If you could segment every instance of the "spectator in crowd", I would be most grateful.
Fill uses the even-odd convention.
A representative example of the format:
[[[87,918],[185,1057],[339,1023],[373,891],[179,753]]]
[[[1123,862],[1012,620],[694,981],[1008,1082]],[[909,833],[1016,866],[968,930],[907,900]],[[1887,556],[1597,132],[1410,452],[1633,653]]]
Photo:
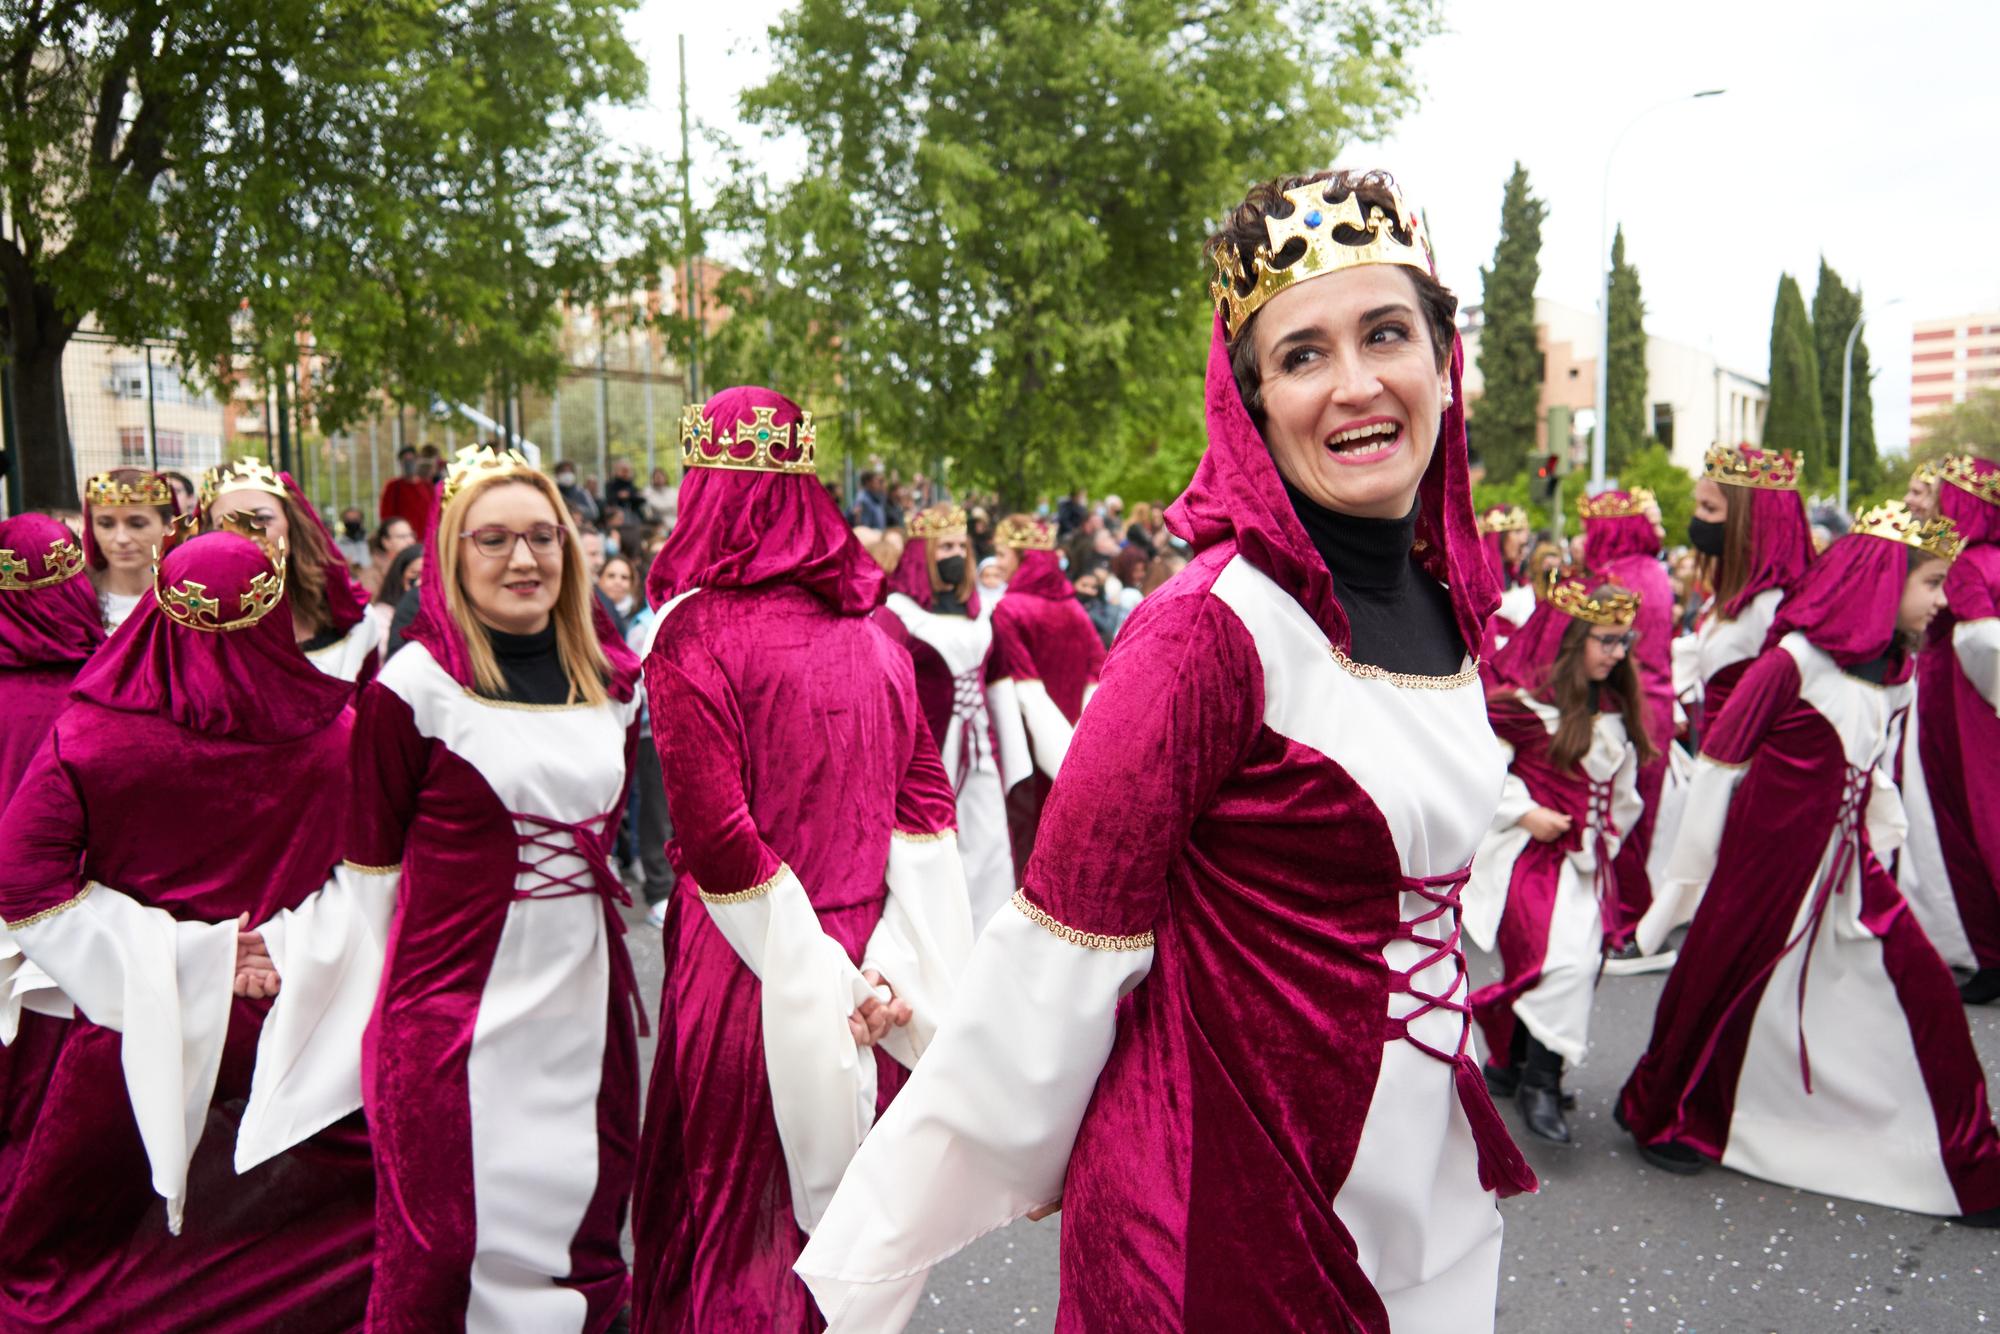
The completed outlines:
[[[1107,600],[1104,587],[1105,576],[1102,570],[1093,566],[1084,569],[1073,581],[1077,599],[1084,609],[1100,640],[1108,650],[1124,617],[1122,610]]]
[[[1080,488],[1059,502],[1056,513],[1058,536],[1059,541],[1082,527],[1090,516],[1086,490]]]
[[[889,489],[884,508],[885,526],[890,529],[901,529],[904,525],[906,515],[912,512],[910,489],[899,484]]]
[[[1125,526],[1124,515],[1124,503],[1121,497],[1115,494],[1108,494],[1100,504],[1099,513],[1104,529],[1115,535],[1122,533]]]
[[[166,480],[173,494],[177,513],[187,513],[194,507],[196,496],[196,487],[190,478],[178,471],[162,471],[158,475]]]
[[[976,562],[983,562],[994,555],[993,526],[990,514],[984,506],[972,505],[968,507],[968,536],[973,549],[973,555]]]
[[[370,536],[367,545],[370,559],[358,572],[359,582],[371,595],[379,589],[390,565],[400,552],[418,542],[415,532],[406,520],[398,517],[384,520]]]
[[[577,474],[573,465],[564,461],[556,464],[554,476],[557,487],[565,505],[575,517],[580,529],[587,524],[595,524],[599,514],[599,507],[595,498],[585,489],[577,484]]]
[[[665,850],[674,833],[665,796],[663,776],[653,738],[650,709],[642,699],[636,752],[637,764],[631,777],[630,820],[639,869],[640,890],[648,906],[648,921],[656,928],[664,926],[668,899],[678,879]],[[636,598],[634,615],[627,631],[627,644],[642,660],[649,651],[656,614],[643,598]],[[643,552],[642,563],[649,571],[658,548],[656,543]]]
[[[644,498],[634,478],[634,468],[629,460],[619,459],[613,462],[611,479],[606,488],[604,497],[605,505],[621,508],[627,515],[638,516],[644,512]]]
[[[363,513],[358,507],[349,506],[341,511],[339,529],[334,533],[336,547],[352,569],[359,570],[368,563],[370,555],[369,536]]]
[[[887,520],[886,482],[879,472],[863,471],[858,478],[858,490],[851,517],[853,526],[881,530],[890,526]]]
[[[381,644],[380,660],[383,664],[403,645],[397,622],[397,612],[406,595],[414,595],[422,572],[424,552],[422,545],[411,542],[399,549],[379,578],[367,611],[367,616],[378,624]],[[415,615],[413,599],[411,615]]]
[[[646,516],[652,522],[664,525],[664,530],[670,532],[677,518],[679,488],[672,483],[666,469],[656,468],[652,472],[650,485],[642,492]]]
[[[392,520],[399,520],[406,524],[414,537],[419,540],[426,534],[432,503],[432,483],[420,473],[420,455],[416,448],[406,445],[397,453],[398,475],[385,482],[380,499],[378,513],[385,525]]]
[[[608,601],[621,627],[627,629],[636,607],[634,564],[630,558],[621,554],[609,556],[601,565],[597,578],[597,588]]]

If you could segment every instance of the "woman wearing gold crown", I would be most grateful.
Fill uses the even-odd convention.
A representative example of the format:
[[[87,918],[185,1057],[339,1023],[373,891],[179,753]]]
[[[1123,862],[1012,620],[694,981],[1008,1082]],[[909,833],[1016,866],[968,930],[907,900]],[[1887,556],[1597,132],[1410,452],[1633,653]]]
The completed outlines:
[[[1656,1015],[1651,1044],[1624,1088],[1618,1113],[1647,1161],[1669,1172],[1693,1173],[1710,1160],[1785,1185],[1988,1225],[2000,1222],[2000,1153],[1980,1065],[1948,972],[1883,867],[1904,834],[1901,806],[1884,768],[1893,759],[1896,712],[1908,706],[1914,647],[1944,602],[1945,575],[1961,543],[1948,519],[1924,524],[1894,502],[1870,510],[1824,554],[1779,609],[1770,646],[1754,661],[1705,737],[1670,878],[1708,886]]]
[[[928,1044],[950,1000],[972,937],[950,787],[921,711],[910,658],[873,622],[885,576],[852,535],[816,474],[812,417],[770,389],[740,386],[687,409],[677,525],[652,567],[648,598],[659,610],[645,678],[675,838],[669,849],[682,875],[667,906],[661,1042],[651,1081],[635,1209],[635,1331],[808,1331],[819,1327],[810,1297],[791,1269],[861,1139],[896,1086]]]
[[[1585,1058],[1594,989],[1602,962],[1603,914],[1611,909],[1613,859],[1641,813],[1636,774],[1653,755],[1645,724],[1643,692],[1632,657],[1641,597],[1611,582],[1574,576],[1554,582],[1549,597],[1492,663],[1487,709],[1495,733],[1510,753],[1505,793],[1480,848],[1465,898],[1465,930],[1482,949],[1500,951],[1504,977],[1473,994],[1470,1002],[1488,1047],[1485,1077],[1495,1093],[1517,1096],[1525,1126],[1540,1139],[1569,1143],[1561,1075]]]
[[[1705,723],[1719,717],[1735,685],[1762,650],[1782,600],[1806,573],[1814,557],[1810,527],[1800,490],[1798,461],[1790,453],[1745,444],[1710,448],[1695,488],[1694,511],[1688,526],[1688,541],[1700,559],[1701,581],[1711,592],[1694,637],[1676,640],[1672,668],[1676,698],[1699,736]],[[1647,864],[1649,905],[1633,931],[1638,953],[1656,957],[1673,929],[1690,920],[1697,901],[1687,893],[1655,894],[1652,889],[1663,882],[1686,810],[1687,770],[1682,756],[1659,794]],[[1711,829],[1700,836],[1713,840],[1721,831]]]
[[[1016,514],[1002,520],[995,539],[1007,588],[991,614],[993,646],[988,665],[988,703],[998,748],[1014,867],[1025,867],[1032,855],[1045,802],[1084,706],[1096,688],[1105,655],[1104,647],[1056,558],[1054,526],[1034,516]]]
[[[105,630],[114,632],[130,614],[152,582],[154,558],[177,512],[175,496],[163,474],[122,467],[87,478],[83,491],[83,551],[100,604]]]
[[[469,446],[449,468],[428,533],[419,612],[400,651],[361,692],[355,722],[353,809],[342,870],[321,894],[245,936],[241,983],[252,996],[277,988],[237,1151],[239,1167],[258,1162],[323,1122],[365,1103],[379,1178],[370,1330],[603,1331],[625,1306],[629,1276],[619,1247],[638,1131],[635,984],[618,908],[630,900],[608,862],[635,742],[637,663],[595,600],[573,527],[552,482],[516,452]]]
[[[2,810],[64,708],[76,675],[105,640],[101,611],[78,540],[61,521],[31,512],[0,521],[0,701],[0,806]],[[16,1174],[15,1158],[25,1145],[15,1127],[32,1120],[67,1030],[68,1005],[52,982],[44,984],[40,972],[18,962],[19,950],[0,928],[0,972],[14,970],[13,982],[0,990],[0,1197]]]
[[[1965,537],[1966,547],[1946,582],[1947,607],[1933,623],[1918,669],[1921,774],[1930,799],[1943,866],[1977,970],[1960,991],[1967,1003],[1986,1004],[2000,998],[2000,462],[1956,454],[1936,463],[1937,509]]]
[[[290,552],[288,574],[297,639],[308,660],[324,672],[341,679],[366,684],[378,665],[381,623],[367,615],[368,598],[334,544],[318,514],[288,473],[275,472],[259,460],[247,457],[212,469],[203,479],[202,509],[208,520],[231,514],[247,515],[275,539],[284,539]]]
[[[1485,553],[1489,572],[1502,592],[1500,604],[1489,623],[1489,645],[1495,649],[1532,616],[1537,606],[1535,588],[1524,567],[1532,534],[1528,513],[1519,506],[1495,505],[1484,511],[1478,520],[1482,548]]]
[[[994,637],[992,623],[981,616],[964,507],[946,501],[920,512],[909,520],[907,545],[892,575],[883,613],[897,623],[912,655],[919,699],[946,773],[956,792],[957,838],[964,865],[975,933],[1003,906],[1016,888],[1003,790],[987,703],[988,660]]]
[[[799,1267],[836,1330],[894,1330],[912,1314],[926,1269],[990,1228],[1062,1206],[1062,1331],[1213,1329],[1491,1330],[1502,1244],[1496,1197],[1535,1186],[1490,1098],[1471,1050],[1457,900],[1506,778],[1472,653],[1496,599],[1471,508],[1451,295],[1435,281],[1422,221],[1385,176],[1323,173],[1257,185],[1208,246],[1221,274],[1207,381],[1208,452],[1168,521],[1196,556],[1127,621],[1064,758],[1020,892],[980,937],[949,1024],[858,1157]]]
[[[72,698],[0,819],[0,914],[19,949],[73,1004],[74,1016],[0,1197],[0,1326],[10,1331],[155,1329],[168,1311],[175,1327],[210,1330],[351,1329],[360,1321],[367,1291],[373,1204],[368,1142],[358,1119],[324,1125],[281,1160],[239,1177],[230,1153],[269,1003],[232,995],[238,919],[296,907],[323,883],[339,856],[349,758],[349,689],[308,665],[293,641],[281,551],[232,531],[184,540],[161,560],[154,588],[76,679]],[[0,995],[19,983],[0,959]]]

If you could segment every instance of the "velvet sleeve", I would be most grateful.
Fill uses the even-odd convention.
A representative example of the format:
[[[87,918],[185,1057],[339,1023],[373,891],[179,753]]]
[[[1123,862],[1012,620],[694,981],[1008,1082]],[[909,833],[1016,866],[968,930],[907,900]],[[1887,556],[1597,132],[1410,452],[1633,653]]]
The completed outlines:
[[[0,821],[0,920],[14,922],[73,898],[83,887],[81,865],[88,826],[78,789],[60,754],[59,731],[52,731],[24,774]]]
[[[1263,711],[1263,674],[1252,636],[1226,605],[1198,586],[1142,603],[1122,632],[1090,707],[1084,711],[1045,810],[1023,885],[1028,901],[1067,928],[1120,938],[1149,932],[1164,900],[1170,869],[1184,851],[1192,826],[1255,741]]]
[[[956,797],[942,765],[936,743],[921,713],[913,717],[913,739],[912,752],[897,794],[895,810],[895,828],[903,833],[927,835],[956,830]]]
[[[1763,653],[1745,672],[1703,742],[1702,756],[1725,766],[1740,766],[1748,763],[1771,726],[1798,701],[1801,677],[1795,658],[1781,646],[1775,646]]]
[[[734,894],[769,882],[782,869],[782,858],[762,840],[750,813],[745,785],[744,723],[731,685],[708,650],[683,628],[670,625],[663,628],[644,667],[655,742],[681,863],[701,889],[711,894]]]
[[[1007,607],[1004,599],[993,612],[992,621],[993,637],[986,668],[986,680],[990,683],[1008,680],[1038,679],[1040,674],[1025,641],[1018,614]]]
[[[394,867],[401,864],[408,829],[416,814],[419,793],[427,770],[431,743],[418,729],[409,703],[380,681],[372,681],[361,690],[352,737],[350,771],[351,833],[344,859],[354,866],[375,869]]]

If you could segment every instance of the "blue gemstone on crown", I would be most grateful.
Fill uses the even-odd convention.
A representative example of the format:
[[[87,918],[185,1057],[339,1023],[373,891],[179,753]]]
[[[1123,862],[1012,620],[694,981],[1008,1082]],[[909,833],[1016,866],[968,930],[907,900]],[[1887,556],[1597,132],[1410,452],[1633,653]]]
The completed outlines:
[[[1322,213],[1316,209],[1307,213],[1304,220],[1307,227],[1312,228],[1316,228],[1321,224],[1323,217]]]

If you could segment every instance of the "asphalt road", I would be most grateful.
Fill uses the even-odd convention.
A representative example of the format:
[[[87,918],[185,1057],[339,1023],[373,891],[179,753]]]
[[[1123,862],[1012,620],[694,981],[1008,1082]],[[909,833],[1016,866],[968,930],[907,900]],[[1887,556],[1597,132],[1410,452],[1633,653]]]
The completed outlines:
[[[1543,1183],[1541,1193],[1504,1202],[1506,1233],[1497,1318],[1501,1334],[1605,1331],[1814,1334],[1848,1330],[1885,1334],[2000,1328],[2000,1231],[1971,1230],[1939,1219],[1777,1187],[1714,1166],[1695,1178],[1673,1177],[1643,1165],[1610,1116],[1614,1097],[1644,1045],[1665,975],[1605,979],[1598,993],[1590,1060],[1567,1080],[1578,1095],[1574,1147],[1560,1148],[1518,1136]],[[1057,1302],[1059,1216],[1042,1224],[1018,1223],[980,1241],[935,1271],[911,1330],[929,1334],[980,1334],[1052,1330]],[[638,919],[629,938],[645,995],[657,997],[662,967],[657,934]],[[1991,1073],[2000,1059],[2000,1007],[1967,1011],[1995,1095]],[[1498,973],[1494,960],[1474,954],[1475,985]],[[1302,1312],[1299,1330],[1315,1328]],[[1511,1102],[1502,1112],[1517,1125]]]

